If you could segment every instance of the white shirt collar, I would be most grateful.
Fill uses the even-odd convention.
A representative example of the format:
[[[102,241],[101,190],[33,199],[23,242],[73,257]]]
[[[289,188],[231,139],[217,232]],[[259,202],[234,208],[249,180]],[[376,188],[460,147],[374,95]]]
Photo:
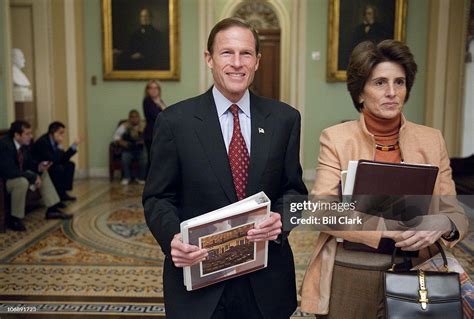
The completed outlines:
[[[21,148],[21,146],[13,137],[13,141],[17,151]]]
[[[249,118],[251,117],[250,112],[250,99],[249,90],[247,89],[242,97],[238,102],[234,103],[229,101],[214,85],[212,91],[217,110],[218,116],[222,116],[229,108],[233,104],[237,104],[242,112]]]

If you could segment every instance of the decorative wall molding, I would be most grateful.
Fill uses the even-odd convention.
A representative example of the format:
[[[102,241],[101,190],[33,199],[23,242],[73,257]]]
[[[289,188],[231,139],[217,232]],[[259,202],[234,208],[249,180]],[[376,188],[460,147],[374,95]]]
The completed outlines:
[[[463,110],[462,106],[464,86],[464,66],[467,19],[469,0],[454,1],[444,0],[431,0],[430,5],[430,13],[427,65],[428,74],[426,84],[425,124],[438,129],[443,133],[448,151],[450,156],[460,156],[462,133],[462,114]]]
[[[199,52],[197,53],[199,58],[199,89],[200,93],[204,93],[213,83],[211,72],[209,70],[204,58],[204,53],[207,49],[207,39],[210,32],[215,22],[214,21],[215,4],[214,0],[201,0],[198,2],[199,20],[199,41],[198,48]]]
[[[89,170],[87,169],[76,169],[74,176],[74,179],[78,180],[83,179],[87,179],[89,176]]]
[[[65,40],[66,66],[66,72],[67,80],[66,78],[67,94],[67,108],[68,130],[69,142],[71,143],[73,139],[79,136],[79,114],[78,98],[77,63],[77,57],[75,21],[75,15],[74,0],[65,0],[64,5]],[[79,156],[76,156],[71,159],[78,165],[79,160]]]
[[[300,162],[303,162],[305,153],[304,144],[305,121],[306,93],[306,44],[307,4],[307,0],[301,0],[297,1],[292,1],[291,14],[291,45],[292,49],[290,53],[290,65],[295,65],[296,67],[290,69],[290,76],[289,103],[297,109],[299,110],[302,119],[301,124],[300,158]]]
[[[5,48],[4,46],[5,54],[5,81],[6,97],[6,101],[7,121],[8,119],[7,125],[14,121],[15,117],[15,112],[13,99],[13,95],[12,66],[11,55],[10,53],[12,49],[11,44],[11,35],[10,6],[9,1],[2,1],[1,3],[4,7],[5,17],[2,28],[5,33]]]
[[[94,177],[98,178],[102,178],[109,177],[109,172],[108,168],[104,167],[93,167],[88,170],[88,177],[90,178],[94,178]]]
[[[250,1],[246,0],[234,12],[234,16],[244,19],[250,23],[254,28],[258,30],[262,29],[269,30],[279,30],[280,26],[278,18],[272,8],[264,1]]]
[[[46,131],[49,124],[52,120],[52,110],[54,110],[54,98],[52,91],[54,80],[53,74],[52,51],[52,39],[53,35],[52,26],[52,17],[51,0],[9,0],[8,2],[8,28],[6,29],[8,41],[8,52],[11,52],[11,37],[12,35],[10,27],[11,23],[10,7],[15,6],[31,6],[33,10],[33,42],[35,66],[35,102],[37,114],[37,126],[36,135],[41,134]],[[11,112],[12,121],[14,120],[15,114],[13,99],[12,97],[9,103],[9,117]],[[11,73],[8,81],[11,86]],[[11,62],[9,57],[7,62]],[[11,93],[11,87],[8,89]]]

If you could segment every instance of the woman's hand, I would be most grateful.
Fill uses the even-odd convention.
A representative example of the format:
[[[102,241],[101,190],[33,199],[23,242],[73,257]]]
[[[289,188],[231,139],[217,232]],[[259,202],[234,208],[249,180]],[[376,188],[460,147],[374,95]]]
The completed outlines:
[[[439,214],[441,215],[428,215],[423,217],[421,222],[416,228],[418,229],[412,229],[401,231],[386,231],[382,232],[382,238],[391,238],[397,243],[394,245],[404,251],[416,251],[427,247],[435,243],[441,236],[450,232],[451,226],[451,222],[447,216]]]
[[[416,251],[430,246],[434,244],[446,231],[435,230],[431,231],[419,231],[409,230],[405,231],[398,235],[394,239],[396,243],[395,246],[400,248],[404,251]]]

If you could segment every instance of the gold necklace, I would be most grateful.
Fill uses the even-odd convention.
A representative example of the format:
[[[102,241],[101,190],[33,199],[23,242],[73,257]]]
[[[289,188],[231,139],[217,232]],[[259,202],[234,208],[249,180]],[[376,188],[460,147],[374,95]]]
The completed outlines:
[[[399,143],[398,140],[395,144],[391,144],[387,145],[381,144],[376,143],[376,149],[382,151],[391,151],[399,149]]]

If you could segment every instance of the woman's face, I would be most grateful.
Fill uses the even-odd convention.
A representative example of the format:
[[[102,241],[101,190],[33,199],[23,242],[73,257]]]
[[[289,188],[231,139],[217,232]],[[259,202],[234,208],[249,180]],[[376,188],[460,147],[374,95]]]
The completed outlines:
[[[161,93],[160,89],[155,83],[151,83],[148,87],[147,90],[148,94],[151,98],[155,98],[160,96]]]
[[[383,62],[376,65],[365,85],[362,93],[360,97],[362,101],[364,108],[375,116],[384,119],[391,119],[398,116],[402,110],[407,92],[406,83],[405,72],[402,66],[394,62]]]

